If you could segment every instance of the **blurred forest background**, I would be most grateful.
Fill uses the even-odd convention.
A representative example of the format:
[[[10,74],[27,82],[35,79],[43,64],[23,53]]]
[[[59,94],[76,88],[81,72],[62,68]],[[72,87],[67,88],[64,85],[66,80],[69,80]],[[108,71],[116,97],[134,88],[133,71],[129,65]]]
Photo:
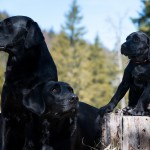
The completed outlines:
[[[117,87],[119,84],[120,80],[119,76],[123,71],[128,62],[126,58],[122,56],[121,60],[118,51],[120,48],[120,44],[118,48],[119,41],[119,32],[116,36],[118,39],[116,39],[116,48],[112,51],[108,50],[107,48],[103,46],[98,35],[95,35],[95,39],[93,44],[90,43],[84,40],[83,37],[86,33],[86,25],[81,24],[83,18],[82,13],[77,1],[73,0],[73,1],[65,16],[65,22],[62,22],[62,26],[60,32],[56,33],[52,28],[48,31],[43,31],[44,36],[49,49],[52,55],[57,66],[59,78],[60,81],[64,81],[69,83],[74,89],[75,93],[79,95],[80,101],[83,101],[97,107],[100,107],[108,103],[115,92]],[[142,0],[143,6],[139,13],[139,18],[128,18],[137,26],[137,30],[145,31],[150,36],[150,0]],[[7,54],[0,52],[0,95],[1,93],[2,87],[4,80],[4,76],[5,68],[7,60]],[[0,12],[0,21],[12,15],[6,12]],[[118,28],[114,30],[119,30]]]

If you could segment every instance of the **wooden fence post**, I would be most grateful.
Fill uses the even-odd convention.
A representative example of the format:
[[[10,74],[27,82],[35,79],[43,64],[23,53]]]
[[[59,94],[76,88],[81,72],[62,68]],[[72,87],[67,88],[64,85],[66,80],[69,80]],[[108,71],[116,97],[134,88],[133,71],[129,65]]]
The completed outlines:
[[[109,149],[116,150],[150,150],[150,117],[146,116],[123,116],[122,112],[121,111],[117,113],[111,113],[104,116],[102,124],[102,137],[101,141],[102,145],[101,149],[103,150],[107,148],[109,145]]]

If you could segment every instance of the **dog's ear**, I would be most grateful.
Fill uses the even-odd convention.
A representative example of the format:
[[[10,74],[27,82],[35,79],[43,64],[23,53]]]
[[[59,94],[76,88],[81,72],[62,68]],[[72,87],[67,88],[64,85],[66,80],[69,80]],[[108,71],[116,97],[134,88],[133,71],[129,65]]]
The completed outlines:
[[[41,115],[44,113],[45,109],[45,104],[42,94],[41,90],[41,86],[39,85],[36,86],[36,87],[30,90],[25,90],[21,93],[23,93],[23,104],[27,109],[40,116]]]
[[[30,20],[27,22],[26,29],[27,27],[27,33],[25,41],[25,43],[24,43],[26,48],[30,48],[41,43],[43,40],[44,42],[44,38],[40,28],[39,27],[37,23]]]

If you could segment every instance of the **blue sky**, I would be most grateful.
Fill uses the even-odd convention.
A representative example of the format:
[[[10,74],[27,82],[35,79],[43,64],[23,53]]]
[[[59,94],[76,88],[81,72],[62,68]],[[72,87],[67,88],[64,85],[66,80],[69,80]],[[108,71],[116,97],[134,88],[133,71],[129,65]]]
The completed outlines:
[[[121,20],[121,26],[122,24],[121,31],[122,35],[121,38],[121,42],[124,42],[125,39],[128,34],[137,30],[135,26],[132,22],[131,23],[130,17],[137,17],[139,12],[141,11],[142,5],[140,0],[78,0],[78,4],[80,5],[81,9],[81,13],[84,17],[82,23],[86,28],[87,32],[84,38],[88,41],[92,43],[93,42],[96,35],[97,33],[99,36],[101,41],[104,45],[110,49],[114,48],[115,41],[116,43],[115,31],[119,31],[119,20]],[[43,29],[49,30],[52,26],[56,32],[59,32],[62,24],[64,23],[65,19],[64,15],[68,10],[72,0],[17,0],[0,0],[0,11],[7,11],[11,16],[18,15],[23,15],[28,16],[35,20],[40,26]]]

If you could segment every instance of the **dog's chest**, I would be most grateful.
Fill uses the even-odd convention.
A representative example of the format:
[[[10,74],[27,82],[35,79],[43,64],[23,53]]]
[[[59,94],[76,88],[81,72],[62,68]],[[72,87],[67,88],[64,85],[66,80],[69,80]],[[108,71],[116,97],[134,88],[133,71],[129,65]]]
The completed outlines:
[[[22,95],[21,90],[17,88],[14,86],[7,84],[5,84],[3,88],[2,100],[2,104],[3,114],[4,114],[6,118],[7,117],[14,119],[18,121],[22,118],[26,118],[26,114],[24,108],[23,109],[22,99]]]
[[[137,89],[143,89],[145,86],[145,82],[141,80],[134,78],[132,78],[131,81],[132,86],[133,86]]]

